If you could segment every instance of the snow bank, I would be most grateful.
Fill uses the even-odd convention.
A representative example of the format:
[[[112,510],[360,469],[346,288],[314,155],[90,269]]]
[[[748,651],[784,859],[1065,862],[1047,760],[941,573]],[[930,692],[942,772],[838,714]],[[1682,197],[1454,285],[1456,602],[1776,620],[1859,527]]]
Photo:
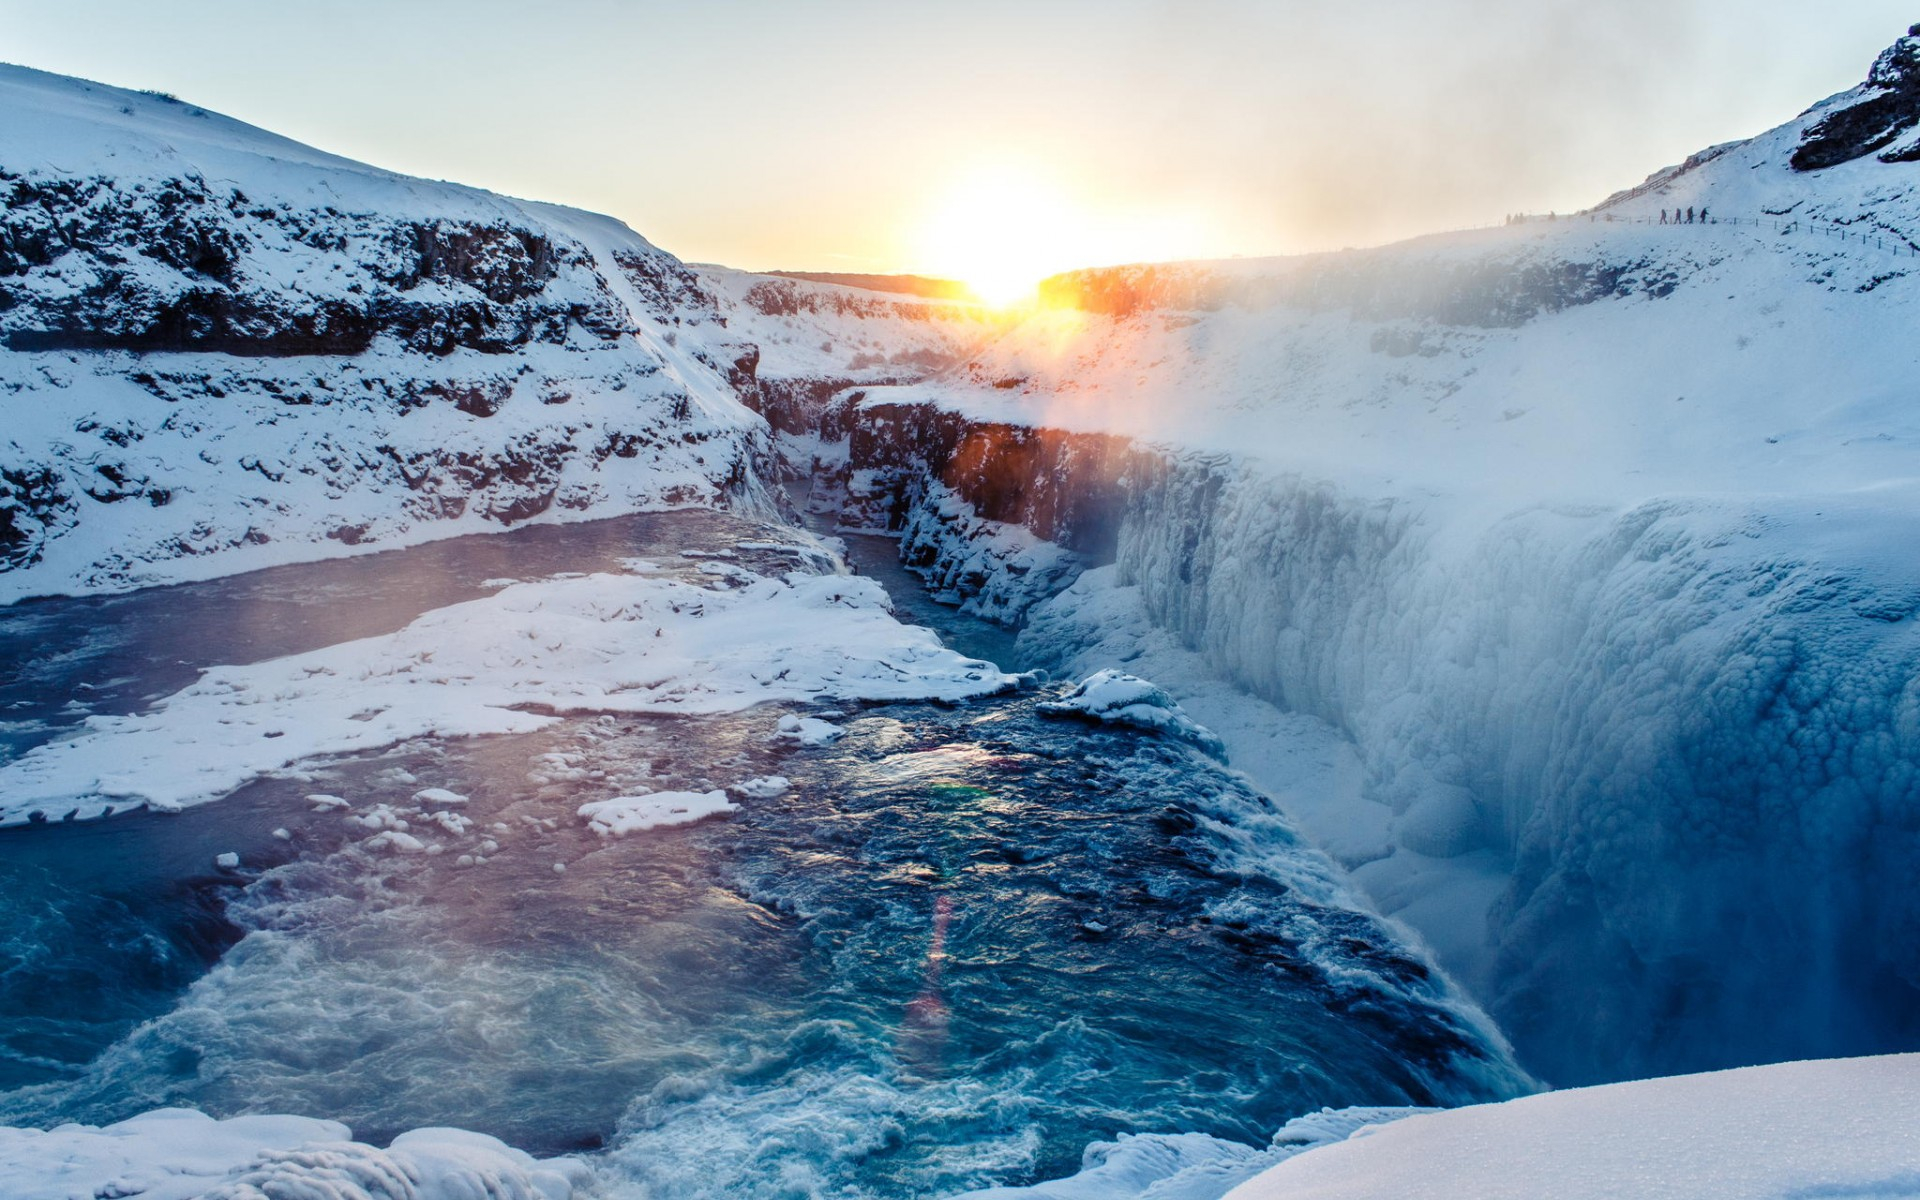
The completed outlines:
[[[253,665],[219,667],[142,715],[92,719],[71,739],[41,746],[0,768],[0,824],[100,815],[141,804],[161,812],[216,799],[254,778],[316,756],[367,751],[423,735],[461,736],[528,731],[573,713],[723,713],[768,702],[958,700],[1012,690],[1021,678],[943,648],[932,632],[895,621],[879,584],[857,577],[792,575],[781,581],[740,572],[743,582],[710,588],[663,578],[604,574],[513,585],[483,599],[432,611],[398,632]]]
[[[1875,1058],[1815,1061],[1634,1082],[1532,1096],[1508,1102],[1412,1116],[1292,1158],[1229,1193],[1233,1200],[1271,1200],[1307,1196],[1320,1200],[1535,1200],[1549,1195],[1557,1200],[1784,1200],[1814,1196],[1905,1197],[1920,1194],[1920,1141],[1913,1134],[1913,1114],[1920,1105],[1920,1054]]]
[[[1570,1090],[1458,1109],[1362,1108],[1326,1110],[1290,1121],[1264,1149],[1193,1133],[1128,1136],[1087,1147],[1081,1172],[1064,1180],[970,1193],[958,1200],[1292,1200],[1543,1200],[1801,1200],[1808,1197],[1909,1197],[1920,1194],[1920,1143],[1912,1137],[1911,1114],[1920,1099],[1920,1054],[1872,1058],[1809,1061]]]
[[[444,1200],[569,1200],[591,1177],[583,1163],[569,1159],[538,1160],[489,1136],[453,1129],[421,1129],[402,1134],[385,1150],[353,1141],[347,1127],[336,1122],[293,1116],[242,1116],[219,1121],[191,1109],[161,1109],[104,1127],[64,1125],[51,1130],[0,1128],[0,1191],[13,1200],[64,1200],[138,1196],[139,1200]]]
[[[1225,760],[1225,748],[1220,738],[1188,717],[1177,701],[1159,686],[1119,670],[1104,669],[1086,678],[1060,700],[1040,703],[1035,708],[1043,715],[1078,718],[1102,724],[1129,726],[1158,733],[1193,744],[1214,757]]]

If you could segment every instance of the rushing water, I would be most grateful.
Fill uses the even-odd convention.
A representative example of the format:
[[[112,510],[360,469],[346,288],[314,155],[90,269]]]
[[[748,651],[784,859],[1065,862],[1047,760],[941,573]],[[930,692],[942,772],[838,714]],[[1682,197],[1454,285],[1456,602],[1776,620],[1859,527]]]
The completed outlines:
[[[1,1116],[13,1123],[104,1122],[164,1104],[339,1117],[370,1141],[430,1123],[479,1129],[538,1152],[595,1150],[608,1192],[640,1196],[911,1196],[1071,1173],[1085,1144],[1124,1131],[1197,1130],[1251,1142],[1319,1105],[1457,1102],[1510,1093],[1519,1080],[1454,993],[1364,913],[1258,793],[1182,744],[1038,717],[1030,694],[956,707],[910,704],[838,711],[845,737],[810,749],[769,739],[777,711],[699,718],[577,718],[522,736],[415,743],[318,767],[312,780],[267,779],[190,812],[0,831]],[[492,576],[528,577],[721,546],[763,570],[769,531],[705,513],[483,539],[103,601],[45,601],[0,614],[0,644],[19,654],[3,695],[45,737],[79,679],[108,678],[91,703],[129,708],[208,661],[239,661],[393,628],[425,608],[471,596]],[[581,802],[639,790],[707,790],[778,774],[793,783],[720,820],[599,840],[573,816]],[[395,819],[443,847],[436,856],[392,854],[366,839]],[[468,805],[440,813],[411,799],[428,785],[465,793]],[[240,610],[256,603],[310,617],[303,625]],[[244,872],[213,869],[223,851],[240,853]],[[313,792],[346,797],[349,811],[308,802]]]

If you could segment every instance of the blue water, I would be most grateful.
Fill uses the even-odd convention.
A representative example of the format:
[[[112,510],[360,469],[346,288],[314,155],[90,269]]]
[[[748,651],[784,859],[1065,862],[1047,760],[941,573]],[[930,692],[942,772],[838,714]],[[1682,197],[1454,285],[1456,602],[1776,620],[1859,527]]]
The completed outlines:
[[[1183,745],[1038,717],[1031,694],[960,706],[902,705],[836,710],[848,734],[829,746],[798,750],[768,739],[777,711],[718,718],[572,719],[527,736],[412,744],[320,767],[313,781],[266,780],[188,813],[1,831],[1,1117],[11,1123],[112,1120],[163,1104],[338,1117],[371,1141],[431,1123],[481,1129],[537,1152],[592,1151],[610,1194],[642,1196],[915,1196],[1071,1174],[1085,1144],[1126,1131],[1194,1130],[1259,1143],[1288,1118],[1324,1105],[1464,1102],[1513,1093],[1522,1083],[1451,989],[1345,894],[1260,794]],[[705,524],[586,532],[577,555],[561,537],[518,548],[504,571],[496,538],[474,563],[435,547],[437,586],[406,589],[404,551],[354,623],[367,632],[484,581],[765,537],[766,530]],[[793,790],[716,821],[612,841],[597,840],[573,815],[579,803],[636,788],[704,790],[771,773],[790,777]],[[203,605],[201,662],[304,647],[295,637],[223,644],[215,629],[223,591],[149,592],[118,601],[118,648],[66,627],[59,601],[34,606],[43,641],[66,634],[119,663],[160,662],[158,615]],[[313,791],[346,796],[360,815],[386,802],[445,852],[430,858],[369,849],[367,829],[306,803]],[[466,828],[439,827],[408,798],[427,785],[470,794]],[[326,563],[282,579],[280,590],[327,585],[338,607],[368,582]],[[46,712],[69,674],[35,689],[31,665],[7,685]],[[224,850],[242,854],[239,874],[212,868]],[[127,682],[120,702],[155,685]]]

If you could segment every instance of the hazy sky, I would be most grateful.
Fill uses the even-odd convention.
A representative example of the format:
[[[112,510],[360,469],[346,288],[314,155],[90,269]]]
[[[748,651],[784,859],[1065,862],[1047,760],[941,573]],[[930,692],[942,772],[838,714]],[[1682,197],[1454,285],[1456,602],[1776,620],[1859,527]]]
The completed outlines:
[[[610,212],[684,258],[756,267],[963,273],[967,242],[952,227],[982,209],[1034,214],[1034,252],[1103,259],[1268,253],[1371,243],[1424,231],[1497,221],[1508,211],[1580,208],[1705,145],[1755,133],[1860,80],[1873,56],[1920,15],[1912,0],[1347,0],[1343,3],[1108,0],[943,3],[767,0],[666,4],[621,0],[315,0],[0,0],[0,58],[125,86],[155,88],[333,151],[387,167]]]

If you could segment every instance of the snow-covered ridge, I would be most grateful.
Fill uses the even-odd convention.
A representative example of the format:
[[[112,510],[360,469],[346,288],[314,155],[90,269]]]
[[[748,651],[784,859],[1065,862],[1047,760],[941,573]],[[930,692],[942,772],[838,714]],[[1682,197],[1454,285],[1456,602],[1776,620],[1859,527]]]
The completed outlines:
[[[752,351],[727,334],[713,298],[687,268],[614,220],[358,165],[177,101],[14,67],[0,67],[0,197],[0,401],[8,415],[0,457],[0,598],[171,581],[544,518],[756,500],[761,423],[738,404],[736,389],[751,383]]]
[[[1530,1200],[1543,1196],[1580,1200],[1630,1196],[1663,1200],[1776,1200],[1813,1196],[1910,1197],[1920,1185],[1920,1151],[1911,1135],[1910,1114],[1920,1098],[1920,1056],[1801,1062],[1544,1094],[1498,1104],[1408,1116],[1293,1157],[1229,1193],[1231,1200],[1272,1200],[1300,1196],[1339,1200],[1390,1196],[1458,1200]]]
[[[696,267],[701,285],[715,296],[731,330],[759,348],[758,374],[761,381],[790,385],[809,380],[831,380],[838,384],[894,382],[918,378],[963,358],[986,337],[1004,330],[1010,317],[967,300],[893,292],[798,277],[764,275],[711,265]]]
[[[1907,1197],[1920,1185],[1920,1156],[1906,1123],[1920,1092],[1920,1055],[1783,1064],[1547,1093],[1499,1103],[1447,1110],[1331,1109],[1293,1120],[1263,1149],[1194,1134],[1134,1136],[1090,1147],[1081,1173],[1039,1185],[974,1192],[966,1200],[1281,1200],[1296,1197],[1332,1200],[1533,1200],[1550,1196],[1562,1200],[1781,1200],[1813,1196]]]

